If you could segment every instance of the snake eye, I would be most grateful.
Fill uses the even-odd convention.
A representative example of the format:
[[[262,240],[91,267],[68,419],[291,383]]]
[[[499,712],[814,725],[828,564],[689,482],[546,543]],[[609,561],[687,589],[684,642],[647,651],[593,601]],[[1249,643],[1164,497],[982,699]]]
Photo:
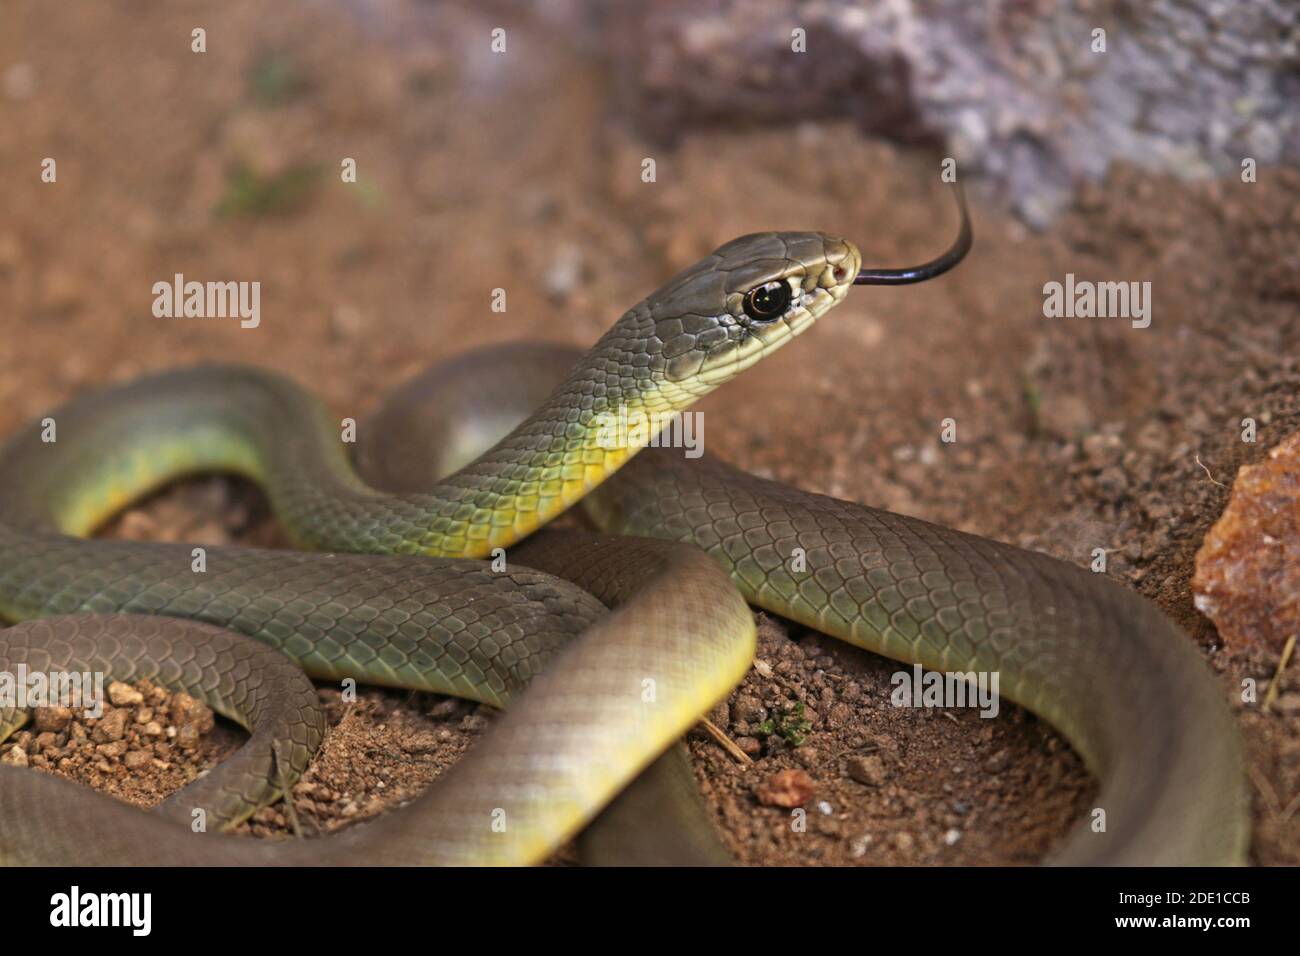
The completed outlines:
[[[743,310],[752,320],[760,322],[769,322],[778,318],[784,313],[790,304],[792,295],[789,283],[782,281],[772,281],[749,290],[745,295],[743,301]]]

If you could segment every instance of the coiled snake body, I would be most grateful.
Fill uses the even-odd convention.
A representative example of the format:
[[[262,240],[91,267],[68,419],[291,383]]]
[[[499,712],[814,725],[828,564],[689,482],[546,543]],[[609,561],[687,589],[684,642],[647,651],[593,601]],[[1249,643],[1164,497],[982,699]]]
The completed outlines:
[[[24,623],[0,632],[0,669],[103,671],[122,681],[148,676],[196,694],[254,731],[247,747],[149,814],[42,773],[0,766],[0,861],[11,863],[527,863],[543,859],[615,800],[586,835],[596,861],[717,862],[721,857],[673,742],[740,679],[753,657],[754,625],[747,601],[878,653],[940,671],[999,671],[1003,693],[1057,725],[1101,779],[1105,830],[1082,823],[1055,858],[1066,863],[1234,863],[1245,855],[1247,821],[1240,748],[1230,712],[1188,640],[1150,604],[1102,578],[1043,555],[758,479],[716,460],[688,461],[668,450],[597,441],[603,415],[675,413],[786,342],[842,301],[860,272],[854,246],[818,233],[764,233],[730,242],[629,310],[585,356],[547,348],[475,356],[412,385],[362,433],[365,482],[354,472],[333,420],[309,394],[270,372],[221,366],[164,374],[76,400],[54,413],[57,441],[33,424],[0,452],[0,615]],[[189,832],[227,828],[293,785],[325,731],[311,686],[285,659],[312,675],[450,693],[508,708],[484,740],[411,806],[335,835],[284,843]],[[117,510],[174,477],[212,469],[245,474],[260,483],[301,553],[211,547],[198,571],[190,546],[81,539]],[[504,572],[476,560],[521,540],[581,499],[603,535],[543,531],[512,550]],[[539,407],[488,451],[464,464],[464,449],[503,429],[507,407],[530,402],[559,381]],[[0,740],[28,716],[0,709]],[[648,805],[671,818],[655,823],[640,816]],[[806,569],[792,570],[794,549],[806,556]]]

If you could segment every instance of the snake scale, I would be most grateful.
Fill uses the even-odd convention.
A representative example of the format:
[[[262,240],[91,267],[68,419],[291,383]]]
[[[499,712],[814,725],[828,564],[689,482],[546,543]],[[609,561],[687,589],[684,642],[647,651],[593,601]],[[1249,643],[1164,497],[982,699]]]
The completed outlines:
[[[47,774],[0,765],[0,862],[24,864],[489,864],[538,862],[577,834],[594,862],[725,862],[676,740],[743,677],[755,649],[751,603],[876,653],[941,671],[999,671],[1002,692],[1060,728],[1100,780],[1104,830],[1082,821],[1051,860],[1069,864],[1242,863],[1249,823],[1241,750],[1231,711],[1189,640],[1151,604],[1101,576],[1034,552],[760,479],[715,459],[687,460],[675,450],[596,440],[604,413],[675,414],[805,330],[860,284],[919,281],[955,264],[966,248],[935,269],[863,270],[853,244],[817,232],[748,235],[723,246],[633,307],[585,354],[558,347],[519,347],[474,354],[411,383],[364,428],[355,468],[326,409],[299,386],[271,372],[223,365],[162,374],[75,399],[52,414],[57,440],[35,422],[0,450],[0,615],[19,624],[0,632],[0,669],[99,670],[124,681],[146,676],[196,695],[252,732],[241,752],[147,813]],[[304,674],[454,694],[507,709],[486,737],[413,804],[337,833],[311,840],[256,841],[219,833],[292,787],[325,731],[312,689]],[[106,519],[171,479],[214,470],[253,478],[300,552],[210,547],[199,571],[190,545],[87,539]],[[580,501],[601,533],[536,530]],[[0,740],[24,723],[27,712],[0,709]],[[479,561],[514,544],[504,570]]]

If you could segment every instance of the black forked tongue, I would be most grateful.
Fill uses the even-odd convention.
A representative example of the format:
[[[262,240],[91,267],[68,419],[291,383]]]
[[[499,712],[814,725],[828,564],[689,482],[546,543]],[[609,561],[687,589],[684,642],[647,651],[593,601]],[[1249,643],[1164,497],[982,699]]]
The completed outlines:
[[[961,217],[960,233],[951,247],[939,257],[919,265],[901,268],[862,268],[854,280],[854,285],[898,285],[920,282],[939,276],[957,265],[966,255],[972,246],[973,234],[971,222],[963,189],[959,183],[954,182],[953,187]]]

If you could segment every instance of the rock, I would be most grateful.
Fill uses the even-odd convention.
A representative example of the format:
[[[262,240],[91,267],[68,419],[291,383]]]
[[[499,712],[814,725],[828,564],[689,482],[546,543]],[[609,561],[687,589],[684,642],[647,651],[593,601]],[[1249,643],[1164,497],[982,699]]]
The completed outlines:
[[[151,705],[158,706],[166,701],[168,694],[165,688],[154,684],[146,679],[137,682],[137,686]],[[127,514],[140,514],[145,513],[140,511],[132,511]]]
[[[183,692],[178,692],[171,697],[170,706],[173,721],[179,733],[187,727],[192,728],[194,736],[205,734],[212,730],[215,724],[213,711],[200,701]]]
[[[883,762],[880,757],[873,755],[867,756],[855,756],[849,759],[847,766],[847,771],[850,778],[860,783],[870,786],[880,786],[884,784],[887,778]]]
[[[123,762],[126,767],[131,770],[140,769],[147,766],[152,762],[153,758],[149,752],[140,750],[133,750],[128,752],[124,755]]]
[[[612,4],[582,0],[569,6],[571,19],[605,24],[601,37],[617,75],[615,109],[649,137],[672,141],[718,123],[755,126],[845,117],[869,134],[909,143],[938,140],[963,170],[977,171],[1007,194],[1027,221],[1041,227],[1068,203],[1077,186],[1103,179],[1112,164],[1139,161],[1145,170],[1190,178],[1237,173],[1245,155],[1266,164],[1294,164],[1300,155],[1295,103],[1288,83],[1295,44],[1289,0],[1262,0],[1233,6],[1217,0],[1152,0],[1135,19],[1121,6],[1072,0],[1056,4],[1007,7],[997,19],[971,17],[966,0],[936,0],[926,3],[827,3],[665,0],[651,4]],[[806,30],[807,55],[792,55],[791,25]],[[1092,30],[1104,29],[1105,50],[1095,49]]]
[[[34,727],[39,732],[61,732],[67,728],[73,716],[71,709],[59,706],[35,708]]]
[[[857,714],[855,708],[847,703],[840,702],[832,705],[828,713],[828,722],[833,729],[851,725],[857,720]]]
[[[1069,440],[1088,432],[1095,426],[1095,421],[1085,397],[1072,392],[1058,393],[1053,391],[1044,395],[1038,410],[1037,421],[1040,428],[1049,435],[1064,440]]]
[[[450,697],[440,701],[430,708],[429,714],[436,719],[446,719],[457,718],[468,711],[469,703],[458,698]]]
[[[797,762],[802,766],[806,768],[814,768],[820,764],[822,757],[821,753],[817,748],[806,745],[802,745],[792,750],[792,755]]]
[[[439,743],[436,735],[427,732],[412,735],[404,739],[401,744],[402,750],[409,754],[427,754],[436,752],[439,748]]]
[[[566,300],[578,286],[584,274],[584,264],[581,248],[567,242],[552,250],[550,263],[544,274],[544,283],[549,294],[558,301]]]
[[[1097,477],[1097,488],[1106,500],[1116,501],[1122,497],[1128,486],[1128,479],[1123,469],[1118,466],[1111,466],[1102,470]]]
[[[126,730],[128,713],[125,709],[106,709],[104,715],[97,722],[91,734],[92,741],[100,742],[118,741],[124,737]]]
[[[733,724],[743,724],[750,725],[760,723],[768,718],[768,710],[762,704],[759,699],[751,695],[741,695],[731,704],[730,713],[730,719]]]
[[[28,756],[24,749],[18,746],[13,746],[4,754],[0,756],[0,764],[18,767],[28,767]]]
[[[107,691],[110,702],[116,707],[121,707],[137,705],[143,703],[144,699],[143,695],[133,687],[121,682],[114,681],[109,684]]]
[[[1098,432],[1087,435],[1083,440],[1081,448],[1088,467],[1099,472],[1105,469],[1119,464],[1124,446],[1119,436],[1102,432]]]
[[[283,821],[280,815],[273,807],[267,806],[260,809],[254,814],[253,820],[258,823],[269,826],[282,825]]]
[[[1213,621],[1227,645],[1235,647],[1258,647],[1280,650],[1289,636],[1300,631],[1300,603],[1293,597],[1300,592],[1300,433],[1295,433],[1269,451],[1266,461],[1240,468],[1224,512],[1205,537],[1196,556],[1192,586],[1196,608]]]
[[[119,532],[122,537],[128,540],[149,540],[161,537],[157,521],[151,516],[142,510],[132,510],[123,515],[119,527]]]
[[[1003,749],[996,752],[985,761],[984,769],[991,773],[999,773],[1005,770],[1010,764],[1010,756],[1007,750]]]
[[[758,739],[747,736],[737,737],[735,742],[741,751],[752,758],[758,757],[762,750],[762,744]]]
[[[760,784],[756,793],[758,801],[765,806],[774,806],[790,809],[802,806],[811,800],[815,792],[814,783],[805,770],[791,769],[779,772],[769,777]]]

